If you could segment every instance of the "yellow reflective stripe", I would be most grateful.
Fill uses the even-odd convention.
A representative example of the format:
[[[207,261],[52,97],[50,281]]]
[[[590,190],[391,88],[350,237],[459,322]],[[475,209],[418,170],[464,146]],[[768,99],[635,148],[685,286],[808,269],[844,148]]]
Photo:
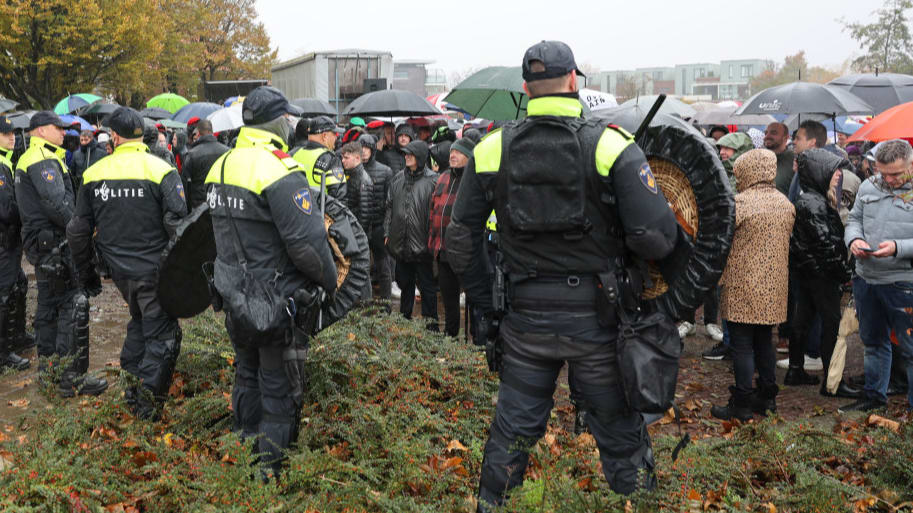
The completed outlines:
[[[0,147],[0,163],[7,167],[11,173],[14,173],[13,165],[11,160],[9,159],[12,154],[12,150],[5,150]]]
[[[583,107],[578,98],[570,98],[554,96],[546,96],[544,97],[534,98],[529,100],[527,106],[527,116],[542,116],[546,115],[568,117],[581,117]]]
[[[321,146],[320,148],[305,149],[303,148],[296,151],[292,157],[300,164],[304,171],[311,186],[319,188],[321,185],[321,177],[326,174],[326,185],[334,185],[342,182],[331,173],[326,173],[328,170],[318,170],[315,168],[317,159],[324,154],[330,151]]]
[[[292,158],[301,164],[302,168],[306,171],[312,170],[318,157],[327,150],[322,148],[308,149],[301,148],[292,155]]]
[[[263,147],[267,146],[282,150],[284,152],[288,151],[287,145],[276,135],[264,130],[245,126],[240,129],[236,142],[235,147],[238,148]]]
[[[489,231],[497,232],[497,219],[496,214],[493,209],[486,222],[486,226]]]
[[[88,168],[83,175],[83,182],[87,183],[104,180],[145,180],[159,184],[166,175],[175,169],[163,160],[145,152],[148,148],[142,143],[134,142],[132,143],[125,143],[117,147],[112,155],[100,160]]]
[[[502,150],[502,133],[500,129],[486,135],[477,145],[474,149],[473,153],[476,173],[485,173],[496,172],[499,170]]]
[[[46,159],[55,159],[59,164],[61,169],[64,174],[68,174],[68,169],[63,159],[65,156],[65,150],[37,136],[31,136],[30,141],[30,145],[20,158],[17,166],[17,170],[26,171],[31,166]],[[55,150],[53,151],[48,150],[45,145],[49,146]]]
[[[226,158],[230,157],[225,166],[225,184],[240,187],[251,191],[259,195],[266,188],[275,182],[293,172],[298,172],[298,169],[290,170],[270,151],[263,147],[248,147],[244,148],[235,148],[216,160],[209,172],[205,181],[207,183],[220,183],[220,176],[222,163]]]
[[[606,129],[600,138],[596,148],[596,167],[598,174],[604,177],[609,176],[610,171],[619,155],[630,145],[634,143],[633,139],[626,137],[620,133],[612,129]]]

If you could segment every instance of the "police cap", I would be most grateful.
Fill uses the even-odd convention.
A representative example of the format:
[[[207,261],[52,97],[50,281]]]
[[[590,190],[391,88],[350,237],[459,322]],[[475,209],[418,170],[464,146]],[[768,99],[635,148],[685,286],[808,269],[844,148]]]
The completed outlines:
[[[131,139],[142,138],[144,131],[144,124],[143,119],[137,111],[129,107],[118,107],[110,116],[106,122],[113,132],[126,139]]]
[[[66,123],[55,113],[51,111],[39,111],[31,117],[28,130],[30,131],[42,126],[53,125],[62,128],[69,128],[70,125]]]
[[[317,116],[310,120],[308,128],[308,134],[314,135],[330,131],[336,130],[336,125],[328,116]]]
[[[528,82],[559,77],[574,71],[581,76],[585,76],[578,68],[571,48],[565,43],[558,41],[547,41],[543,40],[527,49],[522,61],[522,75],[524,80]],[[545,71],[534,72],[530,69],[532,61],[540,61],[545,67]]]
[[[295,114],[297,111],[291,108],[289,103],[283,93],[274,87],[268,86],[260,86],[253,90],[245,99],[242,105],[242,119],[246,125],[256,125],[266,123],[275,119],[285,114]]]
[[[9,133],[14,131],[14,127],[6,116],[0,115],[0,133]]]

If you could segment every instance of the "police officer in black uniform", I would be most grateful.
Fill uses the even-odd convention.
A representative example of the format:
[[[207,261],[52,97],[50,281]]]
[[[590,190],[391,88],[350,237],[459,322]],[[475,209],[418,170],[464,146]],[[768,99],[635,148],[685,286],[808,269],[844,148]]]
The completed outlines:
[[[106,380],[87,375],[89,354],[88,299],[78,288],[74,274],[73,264],[65,235],[66,226],[74,213],[74,192],[68,169],[64,161],[65,151],[62,147],[65,124],[54,112],[40,111],[31,118],[29,128],[31,137],[29,147],[18,161],[15,177],[17,203],[23,224],[22,234],[25,256],[35,267],[38,292],[38,302],[35,318],[39,357],[74,357],[69,366],[65,368],[58,384],[58,393],[65,398],[78,394],[98,395],[107,388]]]
[[[161,254],[180,220],[187,212],[183,185],[175,168],[152,154],[143,142],[143,120],[139,113],[129,107],[120,107],[111,114],[108,120],[115,149],[113,153],[90,167],[84,172],[75,214],[68,225],[67,234],[80,284],[91,296],[101,292],[100,280],[93,264],[92,237],[99,254],[111,272],[112,279],[127,303],[131,317],[120,357],[121,368],[140,380],[142,388],[129,388],[126,394],[128,403],[138,416],[148,419],[157,418],[169,388],[182,337],[179,322],[164,311],[157,297],[156,274]]]
[[[503,352],[497,408],[484,453],[479,490],[480,512],[502,503],[505,493],[522,483],[530,448],[544,433],[553,401],[556,379],[565,361],[569,365],[571,384],[586,404],[588,426],[597,443],[606,479],[615,492],[626,494],[655,485],[652,449],[641,414],[628,408],[620,385],[615,343],[619,332],[613,310],[597,283],[620,270],[618,260],[626,250],[646,259],[660,259],[672,251],[678,238],[678,226],[641,151],[625,130],[580,118],[582,107],[577,96],[577,69],[571,49],[559,41],[543,41],[527,49],[521,67],[529,100],[526,119],[508,124],[480,141],[467,168],[447,233],[448,259],[458,272],[481,260],[482,230],[494,206],[498,223],[499,245],[509,286],[509,305],[499,329]]]
[[[17,317],[21,317],[22,326],[24,331],[25,301],[25,290],[27,282],[21,267],[22,247],[20,234],[21,223],[14,193],[13,165],[10,159],[15,143],[13,126],[5,116],[0,116],[0,371],[8,367],[18,370],[27,369],[30,364],[29,360],[19,356],[14,352],[16,347],[14,330],[16,323],[9,314],[18,307]],[[21,296],[21,305],[16,303]]]
[[[287,142],[291,129],[286,115],[291,109],[284,95],[274,87],[260,86],[245,98],[242,114],[245,124],[239,132],[235,148],[216,160],[206,180],[217,249],[215,284],[219,284],[219,260],[235,266],[243,255],[251,272],[272,277],[275,288],[285,297],[298,298],[301,290],[311,290],[315,284],[331,295],[336,289],[336,270],[319,206],[299,163],[287,154]],[[236,370],[232,401],[236,429],[245,438],[260,437],[258,442],[265,472],[278,474],[283,451],[293,442],[297,434],[302,384],[295,374],[296,364],[287,349],[299,342],[290,319],[288,333],[294,335],[279,339],[244,339],[233,326],[237,322],[226,300],[226,327],[236,352]],[[240,256],[234,236],[240,237]],[[295,303],[296,312],[306,305]]]

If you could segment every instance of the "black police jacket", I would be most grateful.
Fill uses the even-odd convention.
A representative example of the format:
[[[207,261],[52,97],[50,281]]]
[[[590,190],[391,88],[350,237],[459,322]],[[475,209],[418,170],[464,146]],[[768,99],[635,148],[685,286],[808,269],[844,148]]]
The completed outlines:
[[[21,222],[15,195],[15,187],[13,179],[13,174],[12,165],[9,158],[13,151],[0,148],[0,230],[4,235],[5,241],[9,247],[18,246],[21,242],[20,238]]]
[[[198,205],[206,201],[207,188],[205,180],[214,162],[230,149],[219,141],[212,135],[204,135],[193,143],[185,158],[181,175],[184,183],[190,211]]]
[[[837,169],[849,169],[849,162],[823,149],[815,148],[801,153],[797,157],[797,173],[802,192],[795,205],[796,211],[795,223],[790,241],[790,267],[799,273],[800,280],[804,276],[824,279],[844,283],[850,279],[851,273],[847,251],[844,241],[844,227],[840,219],[838,211],[830,205],[827,196],[830,180]]]
[[[387,239],[387,249],[395,259],[410,262],[430,258],[430,252],[427,246],[429,230],[430,204],[437,178],[437,174],[426,167],[413,171],[406,168],[395,175],[390,186],[385,209],[384,232]]]
[[[88,169],[83,176],[83,183],[78,196],[76,213],[67,228],[67,236],[77,271],[83,273],[91,266],[92,240],[115,279],[151,279],[155,276],[161,256],[178,222],[187,212],[184,189],[176,169],[150,153],[148,147],[139,141],[120,144],[111,155]]]
[[[244,126],[238,134],[235,148],[218,159],[213,165],[206,179],[208,190],[207,199],[211,208],[218,258],[231,265],[238,265],[238,257],[227,213],[229,208],[251,270],[278,272],[277,287],[282,294],[290,296],[297,289],[316,283],[331,295],[335,291],[337,274],[322,217],[320,213],[317,194],[313,194],[306,177],[297,161],[284,152],[288,148],[278,136],[266,131]],[[223,161],[225,186],[220,185]]]
[[[74,191],[67,167],[64,162],[65,150],[37,136],[31,136],[30,146],[18,161],[14,179],[17,204],[23,225],[22,233],[24,250],[29,262],[36,264],[38,256],[38,235],[43,230],[49,231],[58,242],[64,240],[66,227],[74,212]]]

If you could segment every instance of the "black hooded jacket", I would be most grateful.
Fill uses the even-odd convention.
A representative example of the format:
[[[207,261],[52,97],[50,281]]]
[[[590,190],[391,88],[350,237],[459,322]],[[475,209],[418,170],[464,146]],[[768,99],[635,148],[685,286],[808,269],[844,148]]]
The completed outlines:
[[[374,205],[373,186],[371,179],[362,164],[356,167],[345,171],[347,186],[347,193],[345,199],[347,206],[361,225],[366,234],[371,232],[373,227],[374,219],[370,218],[369,213],[377,211]]]
[[[102,158],[108,155],[104,144],[92,140],[88,145],[81,146],[73,154],[71,165],[69,166],[71,175],[77,187],[82,184],[82,175],[86,170]]]
[[[444,141],[433,145],[430,149],[431,157],[438,166],[437,173],[442,173],[447,170],[450,169],[449,160],[451,145],[451,141]]]
[[[804,151],[797,156],[798,178],[803,192],[796,202],[796,219],[790,242],[790,267],[799,273],[800,278],[806,276],[843,283],[850,279],[851,274],[846,247],[843,242],[844,228],[837,210],[828,202],[827,195],[830,181],[836,169],[849,169],[848,161],[837,156],[827,150],[817,148]]]
[[[188,200],[188,208],[192,209],[207,200],[207,187],[205,183],[206,178],[214,162],[230,149],[218,141],[212,134],[199,137],[192,145],[186,156],[181,174]]]
[[[386,203],[384,226],[388,252],[397,260],[413,262],[431,258],[427,243],[430,228],[429,224],[431,199],[438,175],[420,163],[415,171],[406,168],[395,175],[392,181]],[[414,153],[418,162],[427,162],[428,146],[424,142],[415,141],[408,146]]]
[[[158,144],[158,135],[159,133],[156,125],[150,122],[145,122],[144,124],[143,143],[146,144],[152,154],[162,159],[172,166],[176,166],[176,162],[172,153],[166,148]]]
[[[385,207],[388,190],[393,177],[393,172],[389,167],[377,161],[375,157],[377,139],[370,135],[364,135],[359,140],[364,146],[370,150],[371,155],[370,159],[364,162],[363,165],[371,180],[372,184],[372,191],[373,199],[369,208],[364,213],[370,221],[373,228],[382,230],[383,226]]]
[[[416,140],[416,135],[412,126],[407,123],[402,123],[395,128],[394,147],[386,148],[377,155],[378,160],[389,167],[395,172],[397,172],[405,168],[405,159],[398,141],[400,135],[403,134],[410,136],[410,142]]]

